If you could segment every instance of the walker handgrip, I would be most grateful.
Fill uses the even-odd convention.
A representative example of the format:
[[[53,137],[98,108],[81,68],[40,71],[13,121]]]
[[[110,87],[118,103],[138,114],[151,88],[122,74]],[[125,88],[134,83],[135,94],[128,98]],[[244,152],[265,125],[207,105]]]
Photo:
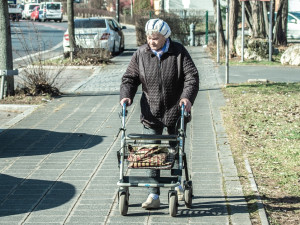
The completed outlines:
[[[122,111],[122,116],[125,117],[126,115],[126,103],[128,102],[124,102],[123,104]]]
[[[181,108],[181,115],[183,116],[185,111],[185,107],[184,103],[182,103]]]

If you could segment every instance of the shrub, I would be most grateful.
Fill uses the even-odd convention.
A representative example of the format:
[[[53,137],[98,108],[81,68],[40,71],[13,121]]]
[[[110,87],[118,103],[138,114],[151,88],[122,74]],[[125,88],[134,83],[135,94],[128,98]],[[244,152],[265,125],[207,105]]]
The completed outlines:
[[[44,43],[40,37],[38,29],[29,21],[27,26],[29,30],[33,29],[33,32],[28,34],[26,37],[22,31],[16,26],[14,29],[21,46],[21,49],[13,50],[22,58],[21,63],[19,63],[19,67],[23,67],[18,77],[16,78],[19,82],[17,88],[21,89],[25,94],[30,95],[42,95],[47,94],[51,96],[55,96],[60,94],[59,88],[56,86],[56,82],[62,72],[66,67],[62,65],[59,65],[51,69],[47,68],[45,64],[45,53],[43,53],[45,44],[50,45],[52,43]],[[25,58],[19,54],[19,51],[24,51],[26,56]]]

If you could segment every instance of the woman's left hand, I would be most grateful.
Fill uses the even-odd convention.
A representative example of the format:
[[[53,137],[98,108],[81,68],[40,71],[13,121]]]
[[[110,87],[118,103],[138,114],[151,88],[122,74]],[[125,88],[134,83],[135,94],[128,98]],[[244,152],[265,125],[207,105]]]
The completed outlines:
[[[185,106],[185,111],[190,112],[191,110],[192,105],[190,101],[186,98],[182,98],[184,99],[181,99],[179,104],[181,108],[182,104],[186,105]]]

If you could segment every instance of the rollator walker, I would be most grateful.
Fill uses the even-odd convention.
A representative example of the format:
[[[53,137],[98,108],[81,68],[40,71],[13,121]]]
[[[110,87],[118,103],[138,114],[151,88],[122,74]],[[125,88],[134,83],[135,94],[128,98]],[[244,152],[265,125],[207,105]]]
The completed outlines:
[[[124,216],[128,214],[129,200],[129,187],[152,187],[169,188],[168,194],[169,212],[170,216],[175,217],[178,211],[178,196],[175,188],[182,184],[184,192],[184,200],[186,208],[191,208],[192,204],[193,189],[192,182],[189,177],[187,159],[184,151],[185,135],[185,106],[182,104],[180,118],[178,118],[178,123],[180,120],[180,126],[177,134],[173,135],[134,134],[134,133],[126,135],[126,115],[127,117],[126,103],[124,103],[122,109],[121,115],[122,125],[120,129],[121,135],[121,148],[117,153],[120,172],[120,176],[117,184],[119,187],[118,197],[120,214]],[[129,169],[153,169],[170,170],[170,176],[166,177],[153,178],[144,176],[125,176],[126,170]],[[155,145],[155,149],[158,153],[149,154],[143,150],[150,146],[152,146]],[[167,152],[166,149],[171,149],[169,144],[170,140],[177,144],[173,152]],[[149,141],[156,141],[161,142],[158,144],[153,144],[149,145]],[[142,162],[138,160],[146,155],[148,158]],[[182,171],[184,169],[185,179],[182,183]],[[144,149],[143,146],[147,146]]]

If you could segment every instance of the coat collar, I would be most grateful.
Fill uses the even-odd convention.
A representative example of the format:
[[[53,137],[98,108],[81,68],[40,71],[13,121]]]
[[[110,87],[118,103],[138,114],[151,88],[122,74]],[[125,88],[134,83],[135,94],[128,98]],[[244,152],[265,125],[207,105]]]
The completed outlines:
[[[163,53],[166,54],[175,54],[177,52],[173,41],[172,42],[171,38],[169,38],[170,44],[167,52]],[[148,44],[146,44],[146,46],[145,51],[150,54],[151,54],[152,57],[156,56],[152,51]]]

